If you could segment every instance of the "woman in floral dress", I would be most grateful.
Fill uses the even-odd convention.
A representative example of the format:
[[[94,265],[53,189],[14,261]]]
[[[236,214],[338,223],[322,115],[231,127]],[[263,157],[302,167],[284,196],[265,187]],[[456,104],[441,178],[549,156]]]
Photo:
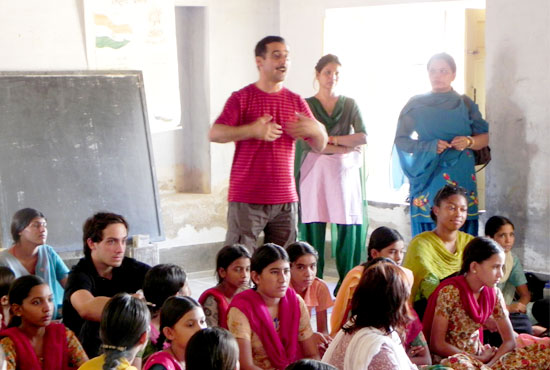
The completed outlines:
[[[462,268],[457,276],[444,280],[430,297],[423,322],[425,335],[429,342],[431,352],[437,356],[436,361],[442,358],[441,364],[456,369],[503,369],[547,369],[550,362],[550,348],[541,344],[535,344],[522,348],[517,348],[511,324],[508,317],[502,294],[496,286],[503,276],[504,250],[492,239],[479,237],[471,241],[464,251]],[[502,345],[497,348],[482,343],[481,335],[483,326],[490,317],[494,320],[503,341]]]

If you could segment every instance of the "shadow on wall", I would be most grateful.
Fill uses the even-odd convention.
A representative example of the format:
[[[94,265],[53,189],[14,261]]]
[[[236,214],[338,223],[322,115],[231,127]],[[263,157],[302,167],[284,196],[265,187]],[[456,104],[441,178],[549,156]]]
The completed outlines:
[[[503,215],[511,219],[516,228],[516,241],[514,251],[525,264],[524,254],[525,236],[528,229],[528,190],[530,170],[529,161],[538,151],[536,144],[527,144],[526,139],[527,124],[524,112],[513,100],[516,95],[516,87],[518,83],[516,61],[512,52],[502,48],[498,54],[499,56],[491,66],[493,79],[491,86],[487,93],[487,114],[489,125],[492,160],[487,168],[486,175],[487,182],[486,193],[487,212],[482,217],[483,224],[490,217],[494,215]]]

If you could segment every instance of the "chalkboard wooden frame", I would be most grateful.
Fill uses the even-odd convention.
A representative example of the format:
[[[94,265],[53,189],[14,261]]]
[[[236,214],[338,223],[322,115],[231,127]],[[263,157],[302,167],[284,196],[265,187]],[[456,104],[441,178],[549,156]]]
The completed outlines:
[[[159,198],[142,76],[141,71],[77,71],[25,72],[0,72],[0,240],[4,248],[12,244],[10,229],[12,215],[19,209],[27,207],[36,208],[44,213],[48,222],[48,243],[59,252],[83,250],[82,225],[87,218],[99,211],[108,211],[122,214],[128,221],[131,234],[149,234],[153,241],[164,240]]]

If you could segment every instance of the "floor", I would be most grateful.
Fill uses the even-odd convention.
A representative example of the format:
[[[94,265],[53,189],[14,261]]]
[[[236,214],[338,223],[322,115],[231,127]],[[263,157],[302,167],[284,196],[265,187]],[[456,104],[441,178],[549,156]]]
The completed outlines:
[[[188,274],[189,283],[191,290],[193,298],[198,299],[202,292],[216,285],[217,283],[214,270],[208,271],[203,271],[191,273]],[[329,275],[337,275],[331,269],[327,269],[327,273],[325,275],[323,280],[327,283],[332,294],[337,283],[338,277]],[[312,313],[311,322],[312,328],[315,329],[316,327],[316,321],[315,312]],[[330,323],[330,316],[332,309],[331,307],[328,311],[328,320]]]

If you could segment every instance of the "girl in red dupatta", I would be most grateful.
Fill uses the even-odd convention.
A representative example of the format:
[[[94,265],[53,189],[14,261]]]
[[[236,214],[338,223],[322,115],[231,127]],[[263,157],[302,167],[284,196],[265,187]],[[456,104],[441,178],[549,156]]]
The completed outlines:
[[[542,345],[536,344],[521,349],[517,349],[511,324],[509,320],[501,292],[496,286],[503,275],[504,251],[493,239],[478,237],[469,242],[464,251],[462,267],[458,276],[443,280],[430,297],[423,321],[424,333],[429,342],[432,353],[442,357],[448,357],[440,363],[455,369],[512,369],[517,368],[544,369],[550,358],[550,349]],[[482,344],[482,328],[490,316],[494,320],[503,341],[502,345],[497,348]]]
[[[256,287],[252,290],[247,290],[236,295],[231,302],[228,315],[228,328],[237,339],[240,352],[239,358],[242,369],[284,369],[291,363],[305,357],[319,359],[316,343],[313,338],[308,310],[303,300],[293,289],[289,289],[290,279],[290,267],[288,255],[283,248],[269,242],[258,248],[254,253],[251,259],[251,277]]]
[[[226,246],[219,251],[216,258],[216,272],[218,281],[218,285],[207,290],[199,297],[199,302],[203,307],[207,323],[209,327],[214,327],[218,326],[227,329],[227,312],[231,301],[234,296],[241,291],[249,288],[250,280],[250,254],[246,247],[240,244],[235,244],[230,246]]]
[[[40,369],[57,370],[76,369],[88,359],[85,353],[73,332],[68,329],[62,324],[51,322],[54,311],[53,296],[49,287],[40,277],[33,275],[29,275],[18,278],[13,284],[9,292],[9,300],[13,314],[8,328],[1,331],[0,336],[3,337],[0,341],[5,353],[9,369]]]

